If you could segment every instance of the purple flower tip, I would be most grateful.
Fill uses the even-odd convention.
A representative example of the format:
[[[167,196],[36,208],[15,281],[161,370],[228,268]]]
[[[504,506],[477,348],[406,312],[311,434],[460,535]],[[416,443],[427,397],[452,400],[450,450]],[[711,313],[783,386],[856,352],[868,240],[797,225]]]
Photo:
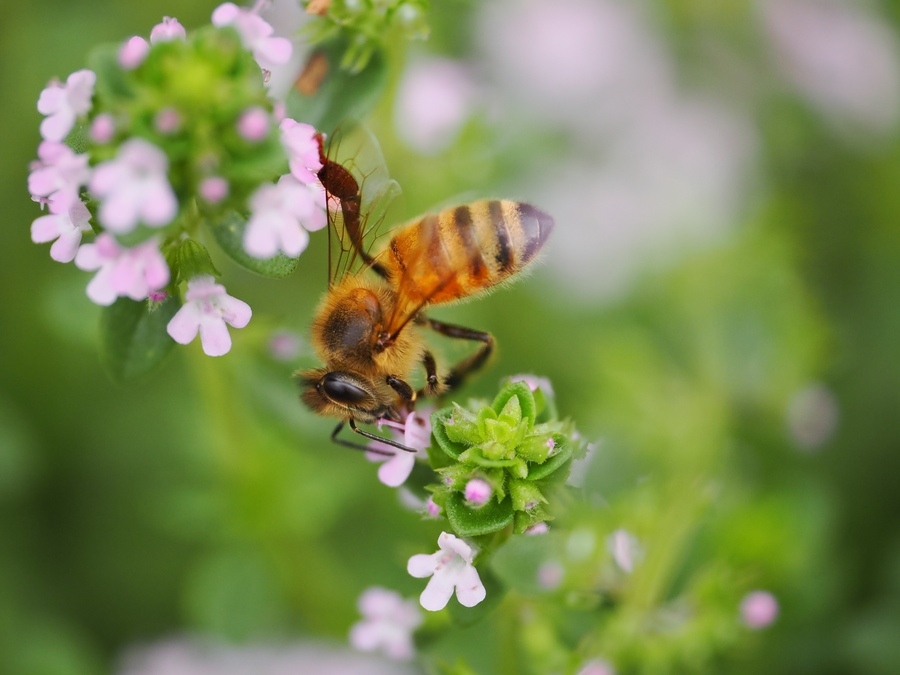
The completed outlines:
[[[478,507],[485,505],[491,497],[493,493],[492,487],[488,482],[480,478],[474,478],[467,483],[464,490],[464,495],[466,500],[470,505]]]
[[[752,592],[745,596],[740,605],[740,613],[743,623],[753,629],[760,629],[769,626],[776,619],[779,612],[779,605],[773,594],[767,591],[758,590]]]

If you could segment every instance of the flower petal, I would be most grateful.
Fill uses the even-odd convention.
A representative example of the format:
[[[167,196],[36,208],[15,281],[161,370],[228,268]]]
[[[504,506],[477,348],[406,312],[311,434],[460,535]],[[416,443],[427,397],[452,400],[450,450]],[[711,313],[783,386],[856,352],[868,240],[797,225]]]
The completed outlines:
[[[435,574],[429,581],[420,596],[420,603],[423,608],[429,611],[438,611],[445,608],[453,594],[454,586],[454,580],[443,574]]]
[[[378,470],[378,478],[385,485],[391,487],[398,487],[404,483],[411,473],[414,467],[415,461],[415,453],[406,452],[401,450],[397,450],[394,455],[382,464]]]
[[[167,325],[167,332],[173,340],[180,344],[188,344],[196,337],[199,329],[200,318],[198,309],[192,304],[184,304],[176,313],[172,318]]]
[[[207,315],[202,318],[199,325],[200,338],[204,353],[210,356],[221,356],[230,351],[232,344],[231,338],[224,320],[217,317],[211,317]]]
[[[456,593],[458,601],[465,607],[471,607],[476,605],[485,599],[486,595],[486,591],[480,579],[477,569],[469,563],[456,575]]]
[[[412,576],[418,578],[424,578],[433,575],[436,569],[437,557],[441,554],[417,554],[410,558],[407,565],[407,572]]]

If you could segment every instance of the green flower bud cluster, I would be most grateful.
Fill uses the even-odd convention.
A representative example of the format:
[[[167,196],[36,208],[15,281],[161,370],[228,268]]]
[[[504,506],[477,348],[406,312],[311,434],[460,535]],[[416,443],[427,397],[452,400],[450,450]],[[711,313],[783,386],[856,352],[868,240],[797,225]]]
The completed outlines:
[[[467,409],[457,404],[432,413],[433,442],[429,452],[431,462],[443,481],[432,488],[434,502],[443,508],[452,527],[458,535],[469,537],[487,534],[512,526],[513,532],[521,533],[533,525],[553,519],[547,510],[548,494],[553,487],[564,483],[574,457],[584,452],[571,421],[557,419],[552,393],[538,388],[533,392],[524,381],[507,383],[490,405],[472,405]],[[466,502],[465,486],[475,478],[488,482],[493,494],[486,504],[479,506]]]

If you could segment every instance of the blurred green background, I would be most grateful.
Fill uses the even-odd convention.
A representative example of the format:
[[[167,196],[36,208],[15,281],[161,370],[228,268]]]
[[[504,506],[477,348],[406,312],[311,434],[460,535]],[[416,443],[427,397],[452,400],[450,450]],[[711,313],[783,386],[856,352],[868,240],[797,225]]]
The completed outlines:
[[[695,565],[713,559],[753,574],[748,582],[774,591],[782,607],[776,624],[722,656],[711,672],[900,673],[900,427],[896,422],[900,376],[900,143],[900,4],[673,0],[641,3],[602,0],[453,2],[432,0],[430,41],[391,51],[391,85],[370,123],[410,214],[484,193],[534,201],[557,217],[543,266],[526,280],[477,302],[433,312],[442,319],[494,332],[500,347],[496,360],[461,394],[491,396],[502,376],[529,371],[552,379],[560,407],[599,448],[584,490],[604,497],[651,549],[672,545],[671,588]],[[329,444],[330,424],[301,409],[289,375],[310,362],[305,328],[326,281],[325,238],[316,235],[295,276],[283,282],[261,279],[216,258],[230,293],[252,304],[254,317],[225,358],[206,359],[196,343],[177,350],[159,373],[128,388],[112,385],[101,368],[96,340],[99,311],[83,294],[88,274],[49,259],[47,247],[31,244],[28,226],[40,213],[28,197],[25,180],[39,140],[36,99],[49,79],[82,68],[91,46],[148,32],[164,15],[175,15],[189,30],[206,22],[215,2],[45,0],[4,6],[0,32],[0,124],[4,138],[0,180],[9,238],[0,251],[0,355],[0,673],[36,674],[117,672],[127,649],[181,636],[205,636],[237,644],[341,644],[356,617],[355,598],[376,583],[414,596],[422,586],[404,573],[407,556],[431,549],[440,528],[403,509],[362,457]],[[471,657],[479,672],[518,672],[490,648],[490,629],[464,631],[432,647],[442,658]],[[271,356],[268,339],[279,329],[300,334],[301,352],[285,361]],[[631,491],[638,477],[656,486],[640,500]]]

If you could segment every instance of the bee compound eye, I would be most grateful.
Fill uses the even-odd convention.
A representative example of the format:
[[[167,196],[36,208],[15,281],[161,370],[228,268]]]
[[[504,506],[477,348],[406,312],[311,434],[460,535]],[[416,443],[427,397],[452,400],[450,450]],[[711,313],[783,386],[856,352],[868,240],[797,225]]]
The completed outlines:
[[[356,405],[365,401],[370,398],[369,392],[353,383],[340,378],[336,373],[328,373],[323,378],[320,385],[326,396],[333,401],[339,403],[349,405]]]

